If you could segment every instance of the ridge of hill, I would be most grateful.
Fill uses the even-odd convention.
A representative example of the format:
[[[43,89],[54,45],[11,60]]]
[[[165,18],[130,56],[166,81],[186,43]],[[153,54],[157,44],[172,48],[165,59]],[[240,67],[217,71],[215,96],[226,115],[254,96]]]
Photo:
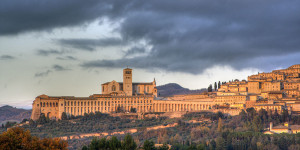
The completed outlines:
[[[158,92],[158,96],[160,97],[164,97],[176,95],[187,94],[199,94],[207,91],[207,89],[203,88],[204,89],[191,90],[187,88],[185,88],[176,83],[169,83],[164,85],[158,86],[157,85]]]
[[[8,120],[21,121],[24,119],[29,119],[31,115],[31,110],[28,110],[14,107],[7,105],[0,107],[0,123]]]

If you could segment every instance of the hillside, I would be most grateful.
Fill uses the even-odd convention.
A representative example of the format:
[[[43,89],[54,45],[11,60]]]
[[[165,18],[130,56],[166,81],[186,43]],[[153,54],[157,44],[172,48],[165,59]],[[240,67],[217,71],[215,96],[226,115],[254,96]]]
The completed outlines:
[[[207,89],[203,88],[205,89],[191,90],[187,88],[184,88],[178,84],[174,83],[168,83],[170,84],[160,85],[162,86],[157,86],[158,91],[158,95],[159,97],[163,97],[175,95],[188,94],[192,94],[201,93],[207,91]]]
[[[0,108],[0,122],[2,122],[8,120],[12,120],[21,121],[26,118],[27,119],[29,119],[31,115],[31,110],[22,109],[13,107],[11,106],[6,105],[1,107]]]

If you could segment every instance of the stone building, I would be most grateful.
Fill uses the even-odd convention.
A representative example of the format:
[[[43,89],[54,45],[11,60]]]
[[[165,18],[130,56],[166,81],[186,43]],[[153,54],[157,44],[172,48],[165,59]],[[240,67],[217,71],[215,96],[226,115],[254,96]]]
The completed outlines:
[[[300,65],[294,65],[286,69],[277,70],[267,73],[259,73],[248,77],[248,81],[243,80],[241,81],[236,80],[221,85],[217,92],[216,91],[217,95],[214,99],[214,104],[219,105],[228,105],[228,104],[232,107],[240,106],[244,104],[246,109],[247,108],[253,107],[258,110],[262,109],[273,110],[278,109],[276,110],[280,111],[284,109],[289,109],[295,112],[299,112],[298,107],[299,100],[300,96]]]
[[[207,110],[211,109],[213,104],[213,100],[211,97],[204,95],[186,95],[184,99],[160,98],[157,97],[157,91],[155,78],[153,82],[142,83],[138,83],[132,82],[132,69],[127,68],[123,70],[123,82],[119,82],[113,81],[105,83],[101,85],[102,89],[102,94],[94,94],[88,97],[60,96],[55,96],[41,95],[35,98],[32,105],[32,112],[31,119],[36,120],[43,114],[48,117],[52,119],[60,119],[63,112],[70,116],[71,115],[77,116],[80,115],[84,115],[85,113],[98,112],[106,113],[119,112],[128,112],[132,111],[137,112],[163,112],[186,111],[194,111]]]
[[[287,122],[286,122],[282,125],[273,126],[273,124],[271,121],[270,124],[269,130],[265,131],[264,134],[278,134],[285,133],[292,134],[296,134],[300,132],[300,125],[291,125]]]

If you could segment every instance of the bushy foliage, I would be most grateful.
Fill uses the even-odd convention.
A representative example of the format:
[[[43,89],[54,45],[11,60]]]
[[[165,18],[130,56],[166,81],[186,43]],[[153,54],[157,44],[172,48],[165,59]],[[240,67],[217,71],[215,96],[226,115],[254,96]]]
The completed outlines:
[[[73,118],[68,118],[61,120],[57,121],[53,120],[50,120],[43,115],[36,121],[30,120],[29,123],[23,126],[25,129],[29,129],[32,133],[34,135],[41,137],[49,137],[64,136],[68,135],[84,133],[103,132],[107,132],[114,131],[123,130],[131,128],[138,128],[163,124],[167,119],[151,119],[137,120],[123,119],[119,117],[113,117],[107,114],[100,113],[99,111],[95,113],[86,114],[83,116],[77,116]]]
[[[94,138],[88,146],[84,146],[83,145],[82,150],[134,150],[138,147],[137,146],[131,135],[128,134],[124,137],[126,138],[122,141],[119,141],[117,137],[114,136],[109,139],[109,140],[105,138],[97,139],[99,138]]]
[[[16,149],[29,150],[48,149],[53,149],[62,150],[67,149],[68,144],[66,143],[68,142],[63,141],[58,138],[50,139],[52,138],[39,139],[38,137],[32,136],[28,130],[26,132],[24,129],[17,127],[18,128],[13,128],[8,130],[7,132],[3,132],[0,136],[0,149],[5,150],[10,150]]]

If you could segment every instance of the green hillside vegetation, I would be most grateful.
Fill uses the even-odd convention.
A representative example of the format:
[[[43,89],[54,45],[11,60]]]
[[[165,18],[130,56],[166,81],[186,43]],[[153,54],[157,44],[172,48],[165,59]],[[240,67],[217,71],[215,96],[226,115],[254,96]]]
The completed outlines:
[[[170,123],[175,120],[169,120],[165,118],[154,119],[154,118],[139,120],[122,119],[119,117],[113,117],[107,114],[100,113],[99,111],[95,113],[85,114],[84,116],[80,116],[76,117],[72,116],[69,118],[63,117],[63,120],[55,121],[45,117],[46,116],[41,116],[39,120],[35,121],[30,120],[28,125],[21,126],[24,128],[30,130],[32,134],[41,137],[56,137],[63,136],[74,135],[82,133],[108,132],[119,131],[128,129],[132,128],[136,128],[141,129],[145,127],[158,125]]]
[[[30,130],[32,135],[40,137],[56,137],[72,135],[77,135],[81,133],[93,133],[106,132],[123,131],[129,129],[135,128],[139,131],[131,135],[138,147],[142,148],[146,141],[163,144],[168,144],[172,145],[172,149],[243,149],[277,149],[295,149],[299,148],[300,140],[300,134],[289,134],[267,135],[263,134],[264,129],[268,127],[271,121],[276,125],[281,124],[287,121],[291,124],[300,124],[300,117],[289,115],[286,110],[280,113],[261,110],[257,112],[252,108],[243,111],[237,116],[228,116],[221,113],[201,112],[192,112],[188,113],[181,118],[167,119],[169,118],[148,118],[140,120],[123,119],[119,117],[114,117],[97,112],[77,117],[72,116],[69,118],[65,115],[64,120],[54,121],[42,116],[36,121],[31,120],[29,124],[21,127]],[[68,139],[69,149],[81,149],[85,144],[88,149],[90,142],[94,139],[92,137],[77,139]],[[171,124],[172,123],[179,123],[175,127],[146,131],[146,127]],[[125,135],[113,135],[120,141],[124,140]],[[191,120],[200,121],[192,124]],[[107,137],[109,141],[112,137]]]
[[[137,143],[138,147],[143,148],[145,144],[149,146],[149,141],[153,141],[156,143],[172,144],[172,150],[221,150],[225,149],[230,150],[257,150],[261,149],[288,150],[296,150],[300,149],[300,134],[283,134],[267,135],[262,133],[265,127],[268,127],[270,120],[276,124],[280,124],[289,120],[291,124],[300,124],[300,117],[287,115],[287,110],[280,114],[268,112],[264,110],[257,112],[253,109],[249,109],[240,113],[240,115],[232,117],[230,116],[226,116],[220,112],[215,114],[211,113],[189,113],[183,118],[177,120],[178,126],[173,128],[161,129],[154,131],[142,131],[132,135]],[[197,123],[187,123],[188,120],[195,119],[209,119],[211,120],[207,122]],[[123,136],[118,136],[119,139],[123,139]]]

